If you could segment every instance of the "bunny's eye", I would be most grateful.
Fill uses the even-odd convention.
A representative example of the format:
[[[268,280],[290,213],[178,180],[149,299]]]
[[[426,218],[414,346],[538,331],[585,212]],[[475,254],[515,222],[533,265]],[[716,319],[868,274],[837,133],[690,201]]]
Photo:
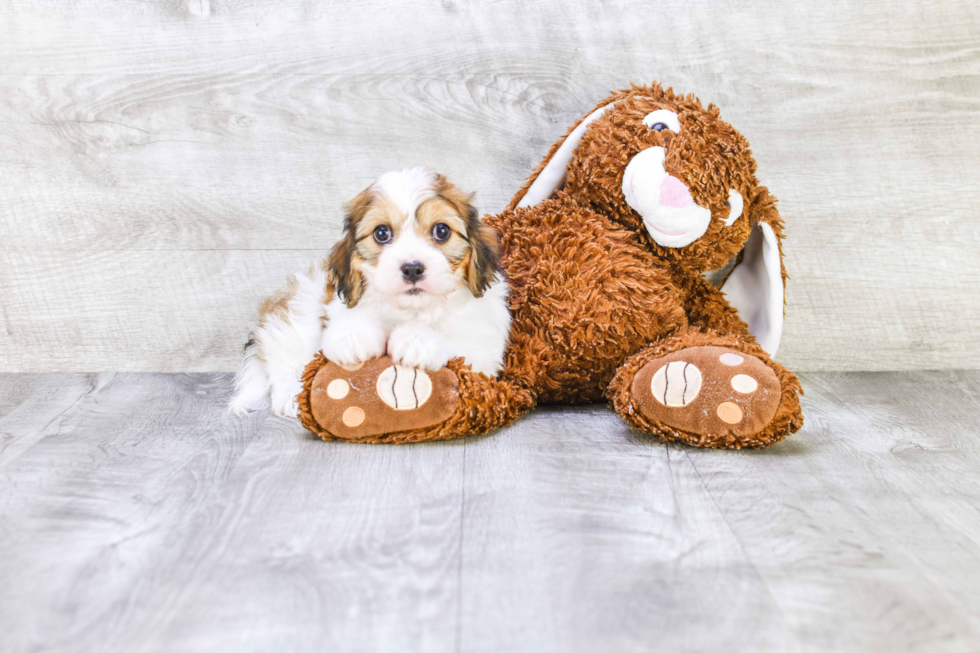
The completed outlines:
[[[654,131],[661,132],[665,130],[670,130],[676,133],[680,133],[680,124],[679,119],[676,113],[665,109],[661,109],[652,112],[646,115],[643,120],[644,125]]]

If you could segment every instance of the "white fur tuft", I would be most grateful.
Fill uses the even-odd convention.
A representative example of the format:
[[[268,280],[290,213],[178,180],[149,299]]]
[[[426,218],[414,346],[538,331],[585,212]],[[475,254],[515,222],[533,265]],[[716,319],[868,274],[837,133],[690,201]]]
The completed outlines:
[[[269,381],[262,364],[256,357],[258,350],[258,346],[254,340],[250,340],[245,349],[244,360],[235,378],[235,393],[229,405],[230,412],[240,416],[251,411],[262,410],[269,407]]]
[[[434,189],[437,173],[431,168],[418,166],[389,172],[380,176],[374,184],[375,191],[383,195],[391,201],[408,216],[412,215],[414,211],[421,203],[435,195]]]
[[[295,291],[288,302],[286,315],[270,314],[265,316],[253,333],[241,367],[236,377],[236,391],[229,409],[238,414],[251,410],[258,410],[270,405],[275,415],[296,417],[297,413],[296,397],[301,389],[300,379],[304,369],[319,348],[322,329],[322,318],[325,313],[324,296],[327,280],[322,266],[316,264],[308,272],[295,275]]]

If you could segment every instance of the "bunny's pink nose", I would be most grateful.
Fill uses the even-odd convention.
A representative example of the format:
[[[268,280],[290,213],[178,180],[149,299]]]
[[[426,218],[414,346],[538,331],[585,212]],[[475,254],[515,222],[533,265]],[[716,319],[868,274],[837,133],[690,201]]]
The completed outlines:
[[[661,185],[659,203],[664,206],[679,208],[684,208],[694,203],[693,198],[684,183],[678,179],[672,176],[666,176]]]

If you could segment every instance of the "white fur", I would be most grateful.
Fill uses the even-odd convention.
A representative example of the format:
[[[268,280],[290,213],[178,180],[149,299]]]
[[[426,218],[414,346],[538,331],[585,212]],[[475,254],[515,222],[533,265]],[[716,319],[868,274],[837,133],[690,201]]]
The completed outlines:
[[[388,172],[382,175],[375,181],[374,188],[377,192],[385,196],[407,215],[412,214],[421,203],[435,195],[433,188],[437,175],[436,171],[426,167],[414,167]]]
[[[271,314],[253,331],[251,340],[245,351],[244,359],[235,380],[236,390],[229,408],[236,414],[266,408],[271,404],[272,411],[278,415],[296,416],[297,412],[296,397],[301,389],[300,377],[306,365],[313,357],[318,349],[322,332],[322,317],[325,313],[323,298],[327,280],[321,265],[312,267],[308,272],[295,275],[298,290],[288,303],[287,319]]]
[[[340,364],[352,364],[373,358],[387,351],[398,364],[435,371],[444,366],[451,358],[462,357],[478,372],[494,377],[501,369],[510,326],[510,314],[506,303],[508,291],[506,283],[497,279],[481,298],[475,298],[466,285],[462,284],[444,297],[423,303],[416,307],[400,307],[384,295],[373,290],[369,284],[357,305],[350,309],[337,297],[326,306],[329,323],[322,335],[321,349],[327,358]]]
[[[323,300],[327,279],[322,265],[314,266],[308,273],[295,275],[298,290],[289,301],[286,319],[271,314],[254,331],[235,381],[236,391],[229,408],[237,414],[270,406],[276,415],[296,416],[301,374],[319,349],[332,362],[344,365],[365,361],[388,353],[397,364],[437,371],[454,357],[461,357],[477,371],[493,377],[501,371],[511,320],[507,306],[508,286],[498,277],[482,297],[477,298],[439,250],[414,232],[415,208],[431,196],[435,173],[425,168],[412,168],[383,175],[373,186],[409,216],[399,236],[383,250],[375,267],[363,266],[365,289],[356,305],[351,309],[337,296],[325,304]],[[415,285],[425,292],[411,296],[405,292],[412,286],[401,277],[400,265],[414,260],[426,266],[425,277]],[[325,330],[321,318],[327,317]]]

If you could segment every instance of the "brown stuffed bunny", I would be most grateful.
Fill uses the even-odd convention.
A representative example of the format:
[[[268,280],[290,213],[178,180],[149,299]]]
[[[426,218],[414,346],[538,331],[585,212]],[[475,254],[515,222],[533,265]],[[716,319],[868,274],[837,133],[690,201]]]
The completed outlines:
[[[319,356],[307,368],[299,401],[302,423],[325,438],[377,442],[404,442],[451,438],[484,432],[511,422],[538,403],[585,403],[608,398],[617,412],[635,428],[664,438],[704,447],[766,447],[802,427],[798,378],[770,358],[780,341],[785,274],[781,253],[782,223],[772,197],[755,177],[756,166],[746,140],[720,117],[718,108],[654,85],[615,92],[579,121],[554,146],[504,212],[485,221],[500,235],[503,267],[511,287],[512,330],[504,368],[498,380],[474,373],[459,360],[422,380],[426,406],[419,404],[417,388],[402,389],[412,401],[397,401],[389,358],[377,359],[356,370],[345,370]],[[335,401],[327,390],[338,378],[358,389]],[[353,427],[340,417],[351,411],[358,417]]]

